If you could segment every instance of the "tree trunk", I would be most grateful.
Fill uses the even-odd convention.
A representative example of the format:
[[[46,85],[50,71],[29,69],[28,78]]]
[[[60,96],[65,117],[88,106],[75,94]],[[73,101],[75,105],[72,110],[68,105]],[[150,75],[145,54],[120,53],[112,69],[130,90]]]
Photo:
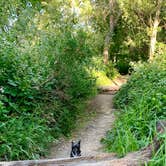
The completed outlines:
[[[156,43],[158,28],[160,21],[160,12],[162,1],[163,0],[158,0],[157,4],[157,8],[156,13],[153,24],[153,27],[151,28],[152,30],[150,38],[149,55],[149,60],[152,61],[154,56]]]
[[[156,19],[154,22],[154,23],[151,36],[150,37],[150,41],[149,56],[149,60],[151,61],[153,59],[155,51],[156,40],[157,36],[157,30],[159,23],[160,22]]]
[[[109,51],[110,45],[109,47],[110,43],[110,41],[111,37],[109,32],[106,36],[104,45],[104,49],[103,53],[104,57],[104,64],[108,64],[109,55]]]
[[[104,63],[107,64],[108,64],[109,57],[109,53],[110,43],[112,39],[112,35],[114,31],[114,28],[119,18],[120,14],[115,18],[116,10],[115,12],[116,8],[115,10],[116,6],[116,0],[110,0],[109,2],[110,10],[109,25],[109,31],[106,36],[105,38],[104,47],[103,53],[104,59]]]

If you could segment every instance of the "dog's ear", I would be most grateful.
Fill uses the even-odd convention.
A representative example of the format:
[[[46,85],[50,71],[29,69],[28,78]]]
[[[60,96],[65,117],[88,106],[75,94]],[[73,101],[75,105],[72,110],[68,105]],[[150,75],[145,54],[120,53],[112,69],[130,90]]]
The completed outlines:
[[[78,142],[79,146],[81,142],[81,141],[80,139]]]
[[[72,140],[71,144],[73,148],[73,146],[74,142]]]

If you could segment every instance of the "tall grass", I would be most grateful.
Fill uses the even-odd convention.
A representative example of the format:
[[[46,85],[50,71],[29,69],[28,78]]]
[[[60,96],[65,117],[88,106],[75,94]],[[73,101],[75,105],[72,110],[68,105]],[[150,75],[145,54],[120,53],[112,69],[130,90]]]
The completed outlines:
[[[116,112],[117,119],[112,130],[108,132],[106,137],[103,142],[104,142],[108,151],[113,152],[117,152],[120,156],[124,156],[126,153],[137,150],[151,143],[156,134],[160,140],[161,139],[163,143],[160,148],[158,152],[155,153],[150,165],[159,165],[163,166],[166,165],[166,148],[166,135],[158,135],[156,132],[156,122],[162,119],[166,120],[166,59],[166,55],[160,56],[162,57],[157,58],[151,63],[146,63],[137,67],[135,73],[131,77],[128,82],[117,94],[114,99],[114,105],[120,110]]]

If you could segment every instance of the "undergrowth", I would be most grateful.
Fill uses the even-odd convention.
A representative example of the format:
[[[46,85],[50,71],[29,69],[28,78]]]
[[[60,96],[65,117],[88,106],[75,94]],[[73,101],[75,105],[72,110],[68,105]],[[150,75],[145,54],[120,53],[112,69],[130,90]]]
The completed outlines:
[[[43,32],[35,45],[31,45],[31,38],[25,40],[28,44],[23,46],[15,41],[15,34],[17,33],[17,29],[13,29],[10,33],[2,35],[0,38],[0,117],[0,160],[12,160],[35,159],[45,155],[49,144],[54,139],[58,139],[61,135],[68,136],[75,127],[77,117],[82,113],[85,102],[88,98],[96,94],[95,79],[92,74],[87,72],[93,53],[91,45],[87,45],[87,34],[82,30],[80,30],[73,35],[72,32],[66,30],[65,32],[55,33]]]
[[[166,165],[166,152],[165,154],[166,146],[166,135],[157,134],[156,129],[156,122],[163,119],[166,120],[166,59],[166,55],[163,55],[152,62],[143,64],[137,67],[135,73],[131,76],[126,85],[124,85],[114,98],[115,107],[119,109],[116,113],[117,119],[112,130],[108,132],[106,138],[102,140],[106,146],[106,149],[110,152],[118,152],[119,156],[123,156],[127,153],[133,151],[139,150],[141,148],[146,146],[152,142],[153,138],[157,135],[162,142],[160,149],[155,153],[154,151],[154,156],[150,163],[150,165],[162,166]]]
[[[0,37],[0,160],[13,160],[36,159],[46,155],[49,143],[61,136],[70,136],[72,131],[76,126],[76,121],[78,117],[84,114],[85,101],[96,94],[96,77],[90,72],[90,68],[95,66],[92,60],[92,56],[96,56],[95,47],[93,41],[88,32],[81,28],[73,31],[73,27],[69,24],[58,30],[50,25],[49,30],[39,30],[34,22],[29,22],[28,26],[25,27],[26,29],[22,29],[22,24],[18,23],[7,33],[2,33]],[[112,66],[110,69],[110,73],[114,73]],[[24,14],[20,20],[25,21]],[[34,34],[30,33],[33,26]]]
[[[98,86],[102,86],[107,85],[107,86],[112,84],[112,81],[111,80],[117,77],[119,74],[113,63],[114,62],[109,62],[108,64],[104,64],[103,62],[103,58],[95,57],[94,56],[92,60],[93,62],[93,66],[92,66],[90,71],[92,74],[96,79],[96,85]]]

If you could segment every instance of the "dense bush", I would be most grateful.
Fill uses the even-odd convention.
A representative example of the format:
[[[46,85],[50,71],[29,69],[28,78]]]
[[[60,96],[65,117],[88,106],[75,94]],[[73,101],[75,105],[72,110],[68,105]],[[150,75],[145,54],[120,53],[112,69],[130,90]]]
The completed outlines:
[[[93,56],[92,48],[91,44],[87,44],[88,34],[81,29],[74,33],[66,29],[65,32],[56,33],[42,32],[39,39],[36,41],[33,39],[36,44],[34,45],[30,42],[31,38],[24,39],[24,44],[16,41],[15,36],[17,29],[13,29],[10,33],[6,34],[0,38],[1,47],[0,48],[0,123],[0,160],[5,160],[28,159],[37,158],[45,153],[47,144],[54,138],[56,138],[62,134],[67,136],[75,126],[75,120],[81,111],[81,106],[87,98],[95,93],[95,80],[92,75],[87,71],[91,61],[91,56]]]
[[[162,119],[166,119],[166,67],[166,55],[164,55],[159,58],[157,58],[151,63],[146,63],[136,68],[136,72],[132,75],[128,82],[117,94],[114,99],[115,106],[121,110],[116,113],[118,118],[115,123],[113,128],[107,135],[104,141],[108,150],[112,152],[117,152],[120,156],[124,155],[128,152],[140,149],[140,148],[148,145],[156,134],[156,122]],[[166,139],[165,135],[158,135],[158,138],[163,140],[163,143],[160,149],[156,154],[152,161],[152,165],[166,165],[165,161],[166,155],[165,156]]]

